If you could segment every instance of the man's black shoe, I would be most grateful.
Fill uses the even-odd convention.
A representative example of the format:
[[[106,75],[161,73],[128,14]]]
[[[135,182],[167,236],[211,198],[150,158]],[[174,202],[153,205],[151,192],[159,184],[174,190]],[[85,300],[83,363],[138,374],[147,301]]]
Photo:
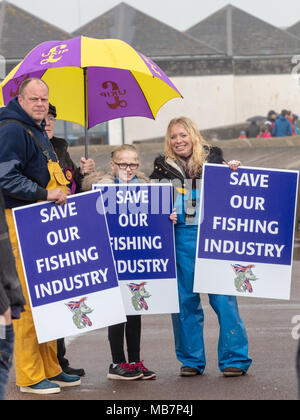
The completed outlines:
[[[85,376],[85,372],[84,369],[75,369],[69,366],[65,367],[64,366],[63,371],[67,374],[72,375],[76,375],[81,377]]]

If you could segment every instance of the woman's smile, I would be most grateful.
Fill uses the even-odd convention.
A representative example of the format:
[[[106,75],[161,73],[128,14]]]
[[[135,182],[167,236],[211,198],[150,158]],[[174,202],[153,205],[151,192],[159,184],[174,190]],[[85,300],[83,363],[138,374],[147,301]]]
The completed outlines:
[[[170,136],[170,144],[172,149],[175,154],[181,157],[185,158],[190,157],[193,151],[193,145],[191,137],[189,135],[183,126],[184,125],[178,124],[174,124],[171,129]]]

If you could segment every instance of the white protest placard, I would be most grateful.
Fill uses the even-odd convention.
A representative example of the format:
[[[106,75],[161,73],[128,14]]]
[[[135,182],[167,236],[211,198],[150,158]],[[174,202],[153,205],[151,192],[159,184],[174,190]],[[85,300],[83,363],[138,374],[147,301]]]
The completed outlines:
[[[195,292],[264,298],[285,299],[290,299],[292,263],[296,203],[298,183],[298,171],[292,171],[247,167],[241,167],[236,171],[232,171],[226,166],[206,164],[203,171],[203,182],[200,206],[201,210],[199,228],[194,287]]]
[[[126,321],[126,317],[116,272],[103,205],[101,192],[95,191],[71,196],[68,200],[66,205],[60,206],[50,203],[40,203],[14,209],[14,216],[18,239],[34,322],[39,343],[41,343],[90,331]]]
[[[125,184],[94,185],[93,189],[101,189],[102,193],[114,256],[125,309],[127,315],[175,313],[179,311],[177,279],[174,240],[174,226],[170,219],[170,215],[172,211],[172,186],[168,184],[143,184],[131,183]]]

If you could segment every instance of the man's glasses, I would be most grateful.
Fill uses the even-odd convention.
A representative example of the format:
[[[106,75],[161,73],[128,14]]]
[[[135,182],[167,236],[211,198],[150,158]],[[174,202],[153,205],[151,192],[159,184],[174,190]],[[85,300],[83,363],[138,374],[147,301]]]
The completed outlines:
[[[131,170],[134,170],[138,169],[139,165],[138,163],[133,163],[129,164],[125,163],[118,163],[114,161],[114,165],[115,164],[122,170],[126,170],[128,166]]]

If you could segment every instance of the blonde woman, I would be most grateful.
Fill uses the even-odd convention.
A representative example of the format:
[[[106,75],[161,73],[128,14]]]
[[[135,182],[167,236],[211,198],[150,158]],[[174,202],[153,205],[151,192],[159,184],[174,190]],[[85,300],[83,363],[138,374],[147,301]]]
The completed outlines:
[[[174,202],[177,209],[177,223],[175,229],[176,254],[178,278],[180,313],[172,315],[176,354],[178,359],[182,364],[180,372],[182,376],[195,376],[203,373],[206,364],[203,334],[204,315],[199,294],[193,292],[194,269],[197,239],[197,215],[203,164],[207,162],[221,164],[225,163],[221,149],[208,145],[201,136],[194,122],[185,116],[170,121],[166,134],[165,145],[165,154],[155,159],[154,170],[150,177],[154,180],[171,180],[174,186],[175,197]],[[218,316],[220,328],[218,352],[219,368],[224,376],[240,376],[246,373],[251,363],[248,353],[248,340],[244,324],[239,315],[236,298],[232,296],[214,295],[209,295],[210,304]],[[235,171],[241,162],[232,161],[227,164]]]

